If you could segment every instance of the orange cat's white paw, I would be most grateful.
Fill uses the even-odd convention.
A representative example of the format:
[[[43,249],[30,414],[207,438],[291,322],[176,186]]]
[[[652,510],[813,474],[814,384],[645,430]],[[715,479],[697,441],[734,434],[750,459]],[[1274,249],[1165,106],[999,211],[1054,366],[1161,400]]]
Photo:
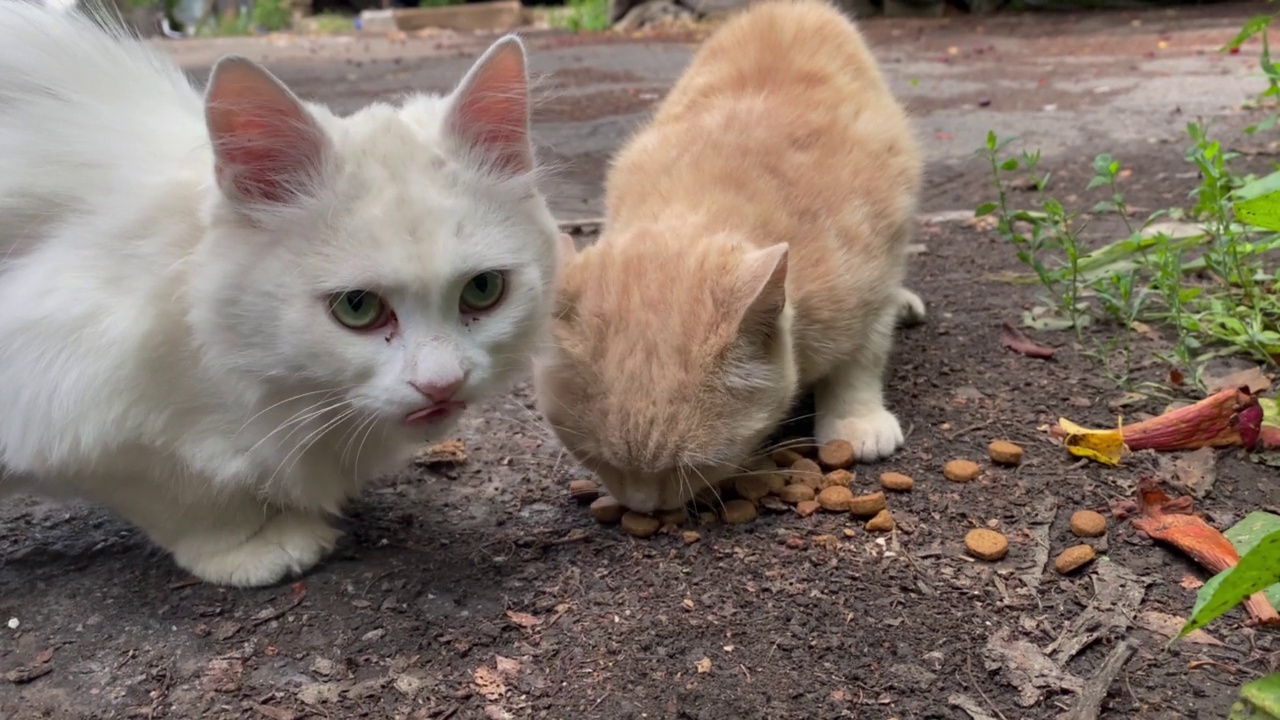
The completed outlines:
[[[899,422],[893,414],[881,407],[867,413],[855,416],[818,422],[816,432],[818,442],[823,443],[836,439],[844,439],[854,446],[856,461],[861,462],[868,462],[888,457],[904,443],[904,436]]]
[[[897,318],[899,323],[905,326],[914,326],[923,323],[926,317],[926,308],[922,299],[914,292],[905,288],[898,288],[898,305]]]

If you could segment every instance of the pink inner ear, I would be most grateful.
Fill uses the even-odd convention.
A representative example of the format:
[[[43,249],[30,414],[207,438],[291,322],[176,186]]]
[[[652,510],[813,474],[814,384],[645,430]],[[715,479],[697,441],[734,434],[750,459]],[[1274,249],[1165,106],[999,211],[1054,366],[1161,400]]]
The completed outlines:
[[[505,174],[518,174],[532,171],[532,155],[529,143],[529,107],[527,81],[523,51],[517,41],[501,41],[479,61],[457,92],[448,122],[449,130],[492,163],[494,168]]]
[[[238,199],[258,203],[284,203],[306,190],[320,164],[323,151],[323,136],[310,115],[293,96],[267,73],[248,61],[231,60],[225,62],[216,70],[208,92],[206,111],[209,130],[217,161],[217,174],[220,184]]]

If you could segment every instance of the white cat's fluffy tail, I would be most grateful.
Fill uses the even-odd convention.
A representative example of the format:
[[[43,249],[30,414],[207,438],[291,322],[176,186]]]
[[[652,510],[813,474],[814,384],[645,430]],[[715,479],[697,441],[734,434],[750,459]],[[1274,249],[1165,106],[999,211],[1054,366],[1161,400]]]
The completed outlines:
[[[164,169],[174,167],[174,160],[207,150],[201,97],[176,65],[129,34],[109,9],[67,11],[38,2],[7,0],[0,11],[0,169],[0,251],[7,253],[17,244],[35,240],[43,223],[55,221],[62,213],[91,210],[87,203],[128,202],[128,195],[164,179]]]

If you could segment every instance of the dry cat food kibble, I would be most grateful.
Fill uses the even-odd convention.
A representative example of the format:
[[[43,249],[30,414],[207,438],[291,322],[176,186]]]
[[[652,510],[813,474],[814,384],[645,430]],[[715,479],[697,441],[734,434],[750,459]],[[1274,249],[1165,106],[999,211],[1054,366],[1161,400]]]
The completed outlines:
[[[777,493],[778,497],[783,501],[792,504],[808,501],[812,501],[816,498],[813,488],[803,484],[797,483],[785,486],[782,490]]]
[[[1015,466],[1020,464],[1023,458],[1023,449],[1019,446],[1011,442],[1001,440],[997,440],[990,443],[988,447],[988,454],[991,460],[997,464]]]
[[[809,517],[816,513],[821,507],[819,503],[815,500],[805,500],[796,503],[795,508],[798,515],[805,518]]]
[[[661,526],[673,525],[677,526],[682,525],[688,521],[688,511],[684,508],[680,508],[673,510],[661,511],[655,514]]]
[[[819,489],[821,485],[823,476],[821,469],[816,462],[808,459],[802,459],[790,466],[790,483],[800,483],[807,485],[815,490]]]
[[[589,513],[594,519],[603,524],[610,524],[618,522],[626,511],[615,499],[610,496],[603,496],[592,502],[589,508]]]
[[[1106,519],[1100,514],[1091,510],[1079,510],[1070,517],[1070,528],[1072,533],[1079,537],[1100,537],[1106,533],[1107,525]]]
[[[852,465],[855,459],[855,453],[852,444],[847,441],[837,439],[828,442],[820,447],[818,451],[818,459],[822,466],[829,470],[840,469],[845,469]]]
[[[569,492],[572,498],[580,503],[589,503],[595,501],[600,495],[600,491],[599,487],[595,482],[585,479],[571,480],[568,486]]]
[[[823,488],[836,486],[848,488],[855,479],[855,475],[847,470],[839,469],[830,472],[823,476],[822,485]]]
[[[833,512],[847,511],[854,496],[847,486],[836,486],[825,487],[822,491],[817,494],[816,500],[822,509]]]
[[[944,476],[949,480],[960,483],[966,483],[971,481],[977,477],[980,473],[980,467],[973,461],[962,459],[956,459],[948,462],[944,467]]]
[[[754,504],[746,500],[737,499],[726,502],[722,511],[722,518],[725,523],[730,524],[739,524],[749,522],[757,517],[757,510]]]
[[[913,486],[913,479],[906,475],[894,472],[885,472],[880,477],[880,484],[884,489],[897,492],[906,492],[912,490]]]
[[[660,521],[652,516],[628,511],[623,514],[621,521],[621,526],[624,531],[633,536],[640,538],[647,538],[656,534],[661,525]]]
[[[1066,575],[1093,561],[1097,555],[1091,545],[1081,544],[1066,549],[1057,556],[1054,562],[1054,568],[1060,574]]]
[[[870,520],[866,523],[865,528],[868,532],[888,532],[893,530],[895,526],[895,522],[889,510],[885,509],[880,511]]]
[[[778,467],[789,467],[803,458],[802,454],[790,449],[781,449],[775,451],[771,454],[771,458]]]
[[[773,476],[752,475],[740,477],[734,482],[734,487],[738,494],[747,500],[756,501],[762,498],[770,493],[770,483],[768,478]]]
[[[875,515],[886,508],[886,500],[883,492],[877,490],[877,492],[865,495],[853,497],[849,500],[849,510],[854,516],[861,517],[871,517]]]
[[[981,560],[992,561],[1001,560],[1008,552],[1008,542],[1004,535],[993,530],[982,528],[969,530],[964,539],[965,546],[970,553]]]

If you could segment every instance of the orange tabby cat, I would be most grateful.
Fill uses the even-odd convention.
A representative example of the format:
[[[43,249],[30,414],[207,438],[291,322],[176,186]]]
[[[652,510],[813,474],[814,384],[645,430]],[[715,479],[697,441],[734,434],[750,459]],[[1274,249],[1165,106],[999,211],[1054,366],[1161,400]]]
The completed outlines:
[[[904,442],[899,422],[883,405],[882,378],[897,318],[920,322],[925,310],[919,298],[901,286],[921,178],[921,158],[904,111],[892,96],[858,30],[838,11],[821,0],[766,0],[737,15],[708,39],[651,120],[616,156],[607,180],[605,232],[597,243],[566,262],[551,345],[537,365],[539,405],[565,446],[600,477],[613,496],[634,511],[678,508],[700,489],[739,471],[805,387],[815,390],[817,439],[848,439],[863,462],[888,456]]]

